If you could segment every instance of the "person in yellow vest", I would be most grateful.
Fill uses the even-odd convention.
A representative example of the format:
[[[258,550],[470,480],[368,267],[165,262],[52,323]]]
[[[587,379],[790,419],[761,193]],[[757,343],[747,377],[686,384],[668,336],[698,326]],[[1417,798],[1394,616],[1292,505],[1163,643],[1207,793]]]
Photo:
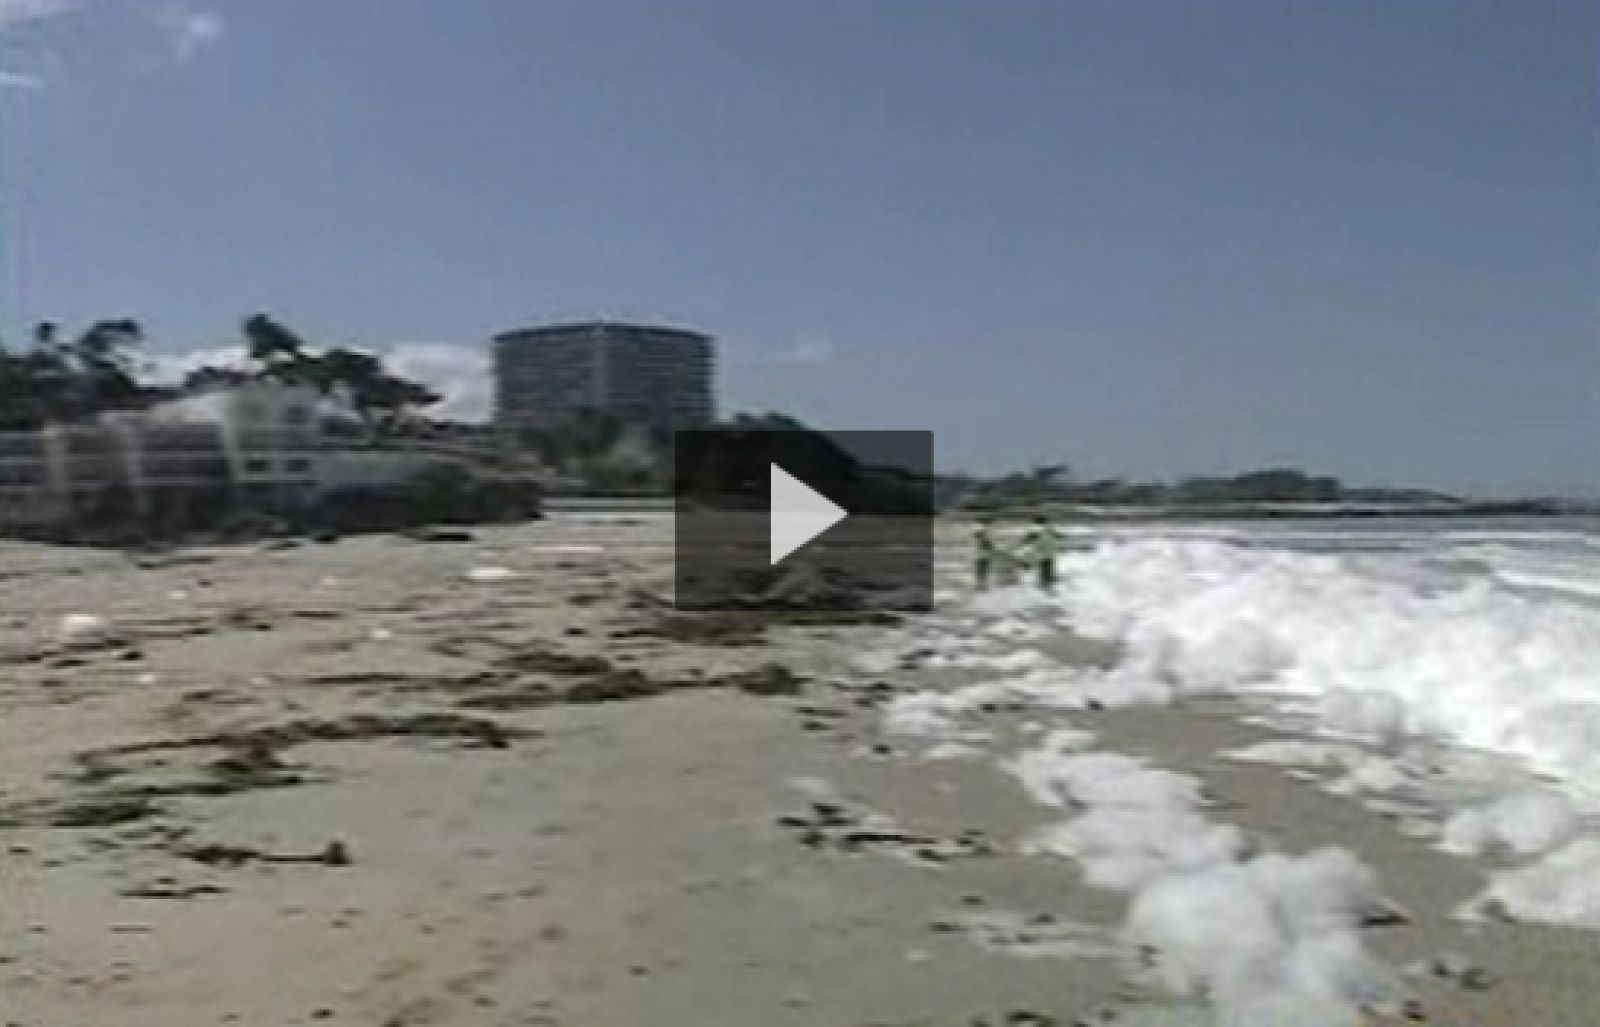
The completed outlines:
[[[997,570],[997,563],[1000,557],[999,546],[994,533],[994,526],[991,518],[983,517],[974,528],[972,537],[973,545],[973,566],[975,587],[980,591],[988,588],[993,577]]]
[[[1064,548],[1064,537],[1045,516],[1039,515],[1022,538],[1022,558],[1032,564],[1036,572],[1039,588],[1053,592],[1057,579],[1057,561]]]

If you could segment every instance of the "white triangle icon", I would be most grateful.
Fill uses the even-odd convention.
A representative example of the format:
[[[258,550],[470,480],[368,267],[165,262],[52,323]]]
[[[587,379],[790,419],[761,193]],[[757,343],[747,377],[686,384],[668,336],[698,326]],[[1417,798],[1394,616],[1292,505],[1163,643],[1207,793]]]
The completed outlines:
[[[769,552],[771,565],[775,565],[847,517],[848,512],[774,463],[770,467]]]

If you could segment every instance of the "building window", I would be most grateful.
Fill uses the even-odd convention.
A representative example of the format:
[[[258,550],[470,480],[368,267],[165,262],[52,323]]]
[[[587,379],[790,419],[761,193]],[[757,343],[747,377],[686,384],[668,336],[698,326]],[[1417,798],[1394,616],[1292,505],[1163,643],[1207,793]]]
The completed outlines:
[[[304,458],[292,458],[287,461],[286,466],[289,473],[307,473],[310,469],[310,461]]]
[[[270,472],[271,468],[271,464],[269,460],[257,458],[250,459],[245,462],[245,469],[247,473],[256,474],[262,474]]]

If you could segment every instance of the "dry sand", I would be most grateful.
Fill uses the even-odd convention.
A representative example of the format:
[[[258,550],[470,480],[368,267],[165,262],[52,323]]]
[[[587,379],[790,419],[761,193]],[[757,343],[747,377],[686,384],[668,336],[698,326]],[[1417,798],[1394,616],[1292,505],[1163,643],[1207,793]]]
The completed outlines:
[[[401,1025],[1062,1025],[1113,1014],[1120,1023],[1204,1023],[1197,1011],[1127,982],[1113,943],[1122,900],[1084,885],[1070,862],[1019,855],[1019,841],[1046,818],[1011,781],[981,763],[920,763],[894,750],[877,735],[878,689],[844,667],[886,628],[851,624],[764,625],[670,614],[670,529],[662,519],[559,518],[450,543],[377,537],[293,548],[250,546],[145,557],[12,545],[0,549],[4,721],[0,721],[0,1021],[32,1027],[330,1024]],[[1375,942],[1398,962],[1463,951],[1495,974],[1486,991],[1423,980],[1418,991],[1429,1023],[1550,1026],[1596,1024],[1593,936],[1495,925],[1471,933],[1448,916],[1482,879],[1478,869],[1405,839],[1388,820],[1264,768],[1220,762],[1215,752],[1252,736],[1232,709],[1192,704],[1174,709],[1099,714],[1093,727],[1118,746],[1203,775],[1234,807],[1229,816],[1289,851],[1336,839],[1369,860],[1413,921]],[[63,640],[61,619],[76,612],[104,618]]]

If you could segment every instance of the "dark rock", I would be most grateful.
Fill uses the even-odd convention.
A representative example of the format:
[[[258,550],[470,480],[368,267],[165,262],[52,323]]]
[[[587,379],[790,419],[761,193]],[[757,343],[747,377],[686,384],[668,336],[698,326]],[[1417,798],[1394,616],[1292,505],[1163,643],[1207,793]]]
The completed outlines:
[[[800,694],[802,679],[787,667],[769,663],[754,670],[730,675],[721,679],[718,683],[735,688],[748,694],[760,696],[789,696]]]
[[[1405,925],[1411,923],[1411,918],[1404,910],[1392,905],[1387,905],[1365,911],[1360,921],[1361,927],[1377,927]]]
[[[410,530],[401,533],[403,537],[410,541],[431,544],[451,544],[470,543],[476,540],[472,532],[458,528],[424,527]]]
[[[236,867],[262,859],[265,854],[253,848],[212,843],[183,851],[182,855],[196,862],[212,866]]]
[[[161,811],[148,798],[141,796],[113,797],[93,799],[56,808],[46,813],[42,819],[42,826],[73,829],[113,826],[143,819]],[[0,827],[5,824],[6,818],[0,814]]]
[[[208,895],[226,894],[226,889],[214,885],[206,884],[183,886],[160,884],[154,884],[121,890],[117,893],[123,897],[137,898],[186,900]]]
[[[565,697],[568,702],[579,704],[594,704],[652,697],[663,693],[668,687],[633,669],[611,671],[593,679],[578,683],[567,690]]]
[[[612,669],[612,663],[601,656],[569,654],[540,647],[535,647],[512,653],[496,661],[498,666],[513,670],[563,676],[577,676],[603,674]]]
[[[841,821],[846,819],[844,808],[836,804],[822,801],[816,801],[812,803],[812,810],[824,820]]]

